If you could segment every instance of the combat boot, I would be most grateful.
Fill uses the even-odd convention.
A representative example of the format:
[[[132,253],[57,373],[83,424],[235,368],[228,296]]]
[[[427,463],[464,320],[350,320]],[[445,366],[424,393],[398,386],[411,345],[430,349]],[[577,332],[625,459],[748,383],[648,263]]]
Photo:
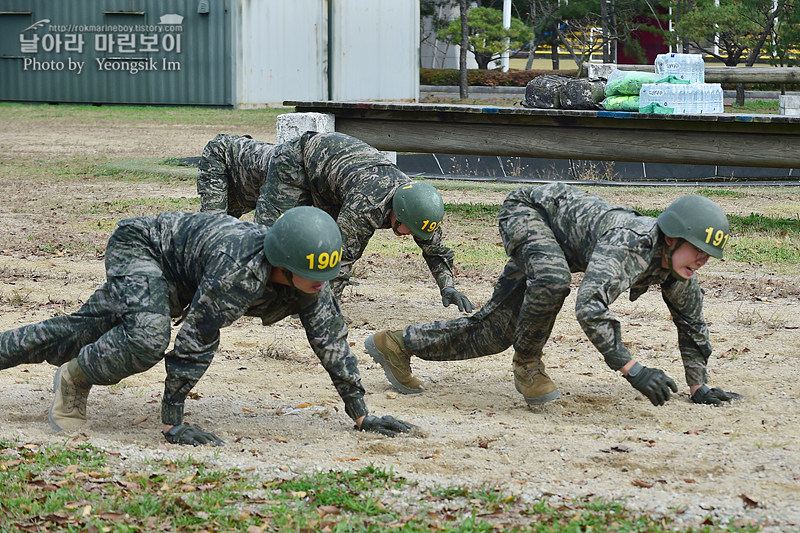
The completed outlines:
[[[88,382],[76,360],[73,360],[59,367],[54,378],[54,398],[49,411],[49,420],[53,429],[58,432],[65,431],[69,432],[78,431],[86,426],[86,408],[89,393],[92,385]]]
[[[513,362],[513,367],[515,386],[516,390],[523,395],[527,404],[532,406],[542,404],[556,399],[560,396],[557,388],[553,382],[545,372],[545,367],[540,357],[535,358],[531,358],[515,351]]]
[[[401,331],[387,331],[379,332],[368,337],[365,342],[366,349],[375,362],[381,365],[390,383],[400,392],[406,394],[420,393],[424,391],[421,381],[413,376],[410,365],[410,353],[405,349]]]

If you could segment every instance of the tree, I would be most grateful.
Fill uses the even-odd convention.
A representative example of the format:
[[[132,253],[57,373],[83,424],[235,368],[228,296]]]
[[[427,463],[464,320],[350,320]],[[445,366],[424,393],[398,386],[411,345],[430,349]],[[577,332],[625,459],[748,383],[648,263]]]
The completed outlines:
[[[770,58],[770,64],[780,66],[800,66],[800,53],[798,50],[798,43],[800,43],[800,10],[795,10],[791,4],[788,3],[781,16],[777,19],[772,37],[765,47],[765,50],[768,54]]]
[[[488,69],[488,65],[491,61],[499,59],[504,51],[517,49],[528,43],[533,37],[532,31],[518,18],[512,16],[511,27],[507,29],[502,26],[502,11],[494,9],[481,7],[477,7],[469,10],[466,18],[469,30],[469,51],[472,52],[480,69]],[[446,28],[438,33],[438,38],[453,44],[461,44],[461,16]]]
[[[453,0],[420,0],[420,43],[428,45],[433,53],[432,62],[429,66],[432,68],[437,68],[437,61],[441,58],[442,64],[447,55],[449,48],[449,43],[440,42],[437,36],[439,31],[447,26],[450,22],[450,16],[453,5]]]
[[[676,33],[682,36],[693,46],[702,52],[713,57],[727,66],[735,66],[744,61],[746,66],[753,66],[764,50],[765,42],[773,33],[776,20],[792,0],[721,0],[719,6],[714,5],[714,0],[697,0],[695,7],[684,15],[676,25]],[[744,105],[744,84],[737,84],[736,100],[738,105]],[[719,51],[715,51],[715,43]]]
[[[585,0],[566,3],[560,6],[555,15],[560,23],[553,25],[560,42],[566,49],[577,66],[579,73],[584,62],[588,60],[593,53],[601,51],[608,36],[601,35],[596,39],[591,29],[602,25],[600,7],[601,0]]]
[[[714,0],[697,0],[694,8],[686,13],[676,25],[676,33],[686,39],[690,45],[728,66],[735,66],[744,61],[747,66],[752,66],[763,51],[766,39],[772,34],[776,19],[786,7],[788,0],[778,0],[776,4],[771,0],[721,0],[719,6],[714,5]],[[716,43],[719,53],[714,49]]]

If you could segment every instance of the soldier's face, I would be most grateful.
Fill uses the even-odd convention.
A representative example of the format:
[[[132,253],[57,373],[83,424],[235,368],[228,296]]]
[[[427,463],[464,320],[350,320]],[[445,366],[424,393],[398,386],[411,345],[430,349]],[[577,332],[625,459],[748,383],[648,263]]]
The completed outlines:
[[[290,274],[284,267],[274,267],[270,276],[270,281],[276,283],[293,287],[296,289],[308,294],[313,294],[319,292],[324,285],[324,282],[314,281],[294,274]]]
[[[292,276],[292,280],[294,287],[302,292],[309,294],[314,294],[318,292],[323,288],[324,282],[316,281],[301,277],[296,274]]]
[[[409,229],[407,225],[402,223],[398,225],[393,209],[390,214],[390,220],[392,227],[393,231],[397,236],[401,236],[408,235],[412,234],[411,230]]]
[[[709,257],[707,253],[700,250],[686,240],[672,253],[672,270],[679,276],[684,279],[689,279],[693,275],[695,271],[705,265]],[[673,246],[677,240],[666,236],[667,246]]]

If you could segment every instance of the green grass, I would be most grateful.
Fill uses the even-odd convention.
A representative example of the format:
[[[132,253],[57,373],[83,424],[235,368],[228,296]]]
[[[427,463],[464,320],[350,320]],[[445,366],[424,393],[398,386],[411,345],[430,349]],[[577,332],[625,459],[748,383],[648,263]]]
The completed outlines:
[[[110,202],[92,202],[84,206],[80,213],[87,214],[102,214],[129,213],[132,207],[144,209],[150,214],[171,211],[198,211],[200,201],[199,198],[170,198],[159,197],[155,198],[143,198],[115,200]]]
[[[141,159],[129,159],[109,161],[98,166],[95,174],[99,176],[109,176],[124,179],[160,178],[173,179],[184,181],[192,181],[197,179],[197,167],[179,165],[161,158],[143,158]]]
[[[53,105],[49,104],[34,105],[30,104],[0,103],[0,117],[6,120],[18,119],[27,120],[66,118],[82,122],[124,122],[129,123],[146,122],[193,124],[203,125],[214,124],[261,127],[275,123],[277,116],[287,112],[287,108],[245,109],[177,106],[78,105],[68,104]]]
[[[623,503],[588,498],[555,505],[542,500],[529,500],[494,487],[438,486],[423,488],[393,472],[371,466],[353,471],[311,472],[289,479],[262,479],[256,474],[235,469],[215,469],[188,456],[178,460],[151,461],[148,465],[131,465],[89,444],[47,445],[0,441],[0,482],[4,496],[0,501],[0,533],[23,531],[99,531],[110,532],[159,531],[214,532],[283,531],[422,532],[487,532],[499,530],[529,532],[630,531],[755,532],[760,528],[756,524],[736,525],[719,524],[709,517],[696,527],[678,526],[669,518],[659,518],[626,510]]]
[[[745,102],[743,106],[739,106],[734,103],[729,107],[729,112],[743,114],[777,114],[779,110],[779,100],[750,100]]]

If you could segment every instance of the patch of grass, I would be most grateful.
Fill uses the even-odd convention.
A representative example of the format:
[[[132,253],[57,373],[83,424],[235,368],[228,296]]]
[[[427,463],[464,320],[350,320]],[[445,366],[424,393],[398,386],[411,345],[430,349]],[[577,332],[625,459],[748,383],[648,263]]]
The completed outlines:
[[[266,126],[274,128],[277,116],[287,112],[286,108],[247,109],[177,106],[84,105],[62,104],[55,105],[45,104],[32,104],[0,103],[0,119],[69,119],[79,121],[126,123],[151,122],[166,123],[197,124],[201,125],[218,124],[236,128],[250,126],[262,128]]]
[[[445,204],[445,208],[446,216],[451,217],[457,217],[465,219],[469,221],[480,221],[496,223],[496,217],[500,210],[500,206],[495,204],[474,204],[460,203],[458,204]]]
[[[0,501],[0,532],[49,530],[122,532],[145,531],[206,531],[210,532],[291,531],[338,531],[371,532],[393,530],[405,532],[487,532],[500,530],[525,532],[620,531],[652,531],[756,532],[758,524],[724,525],[706,517],[701,528],[676,525],[674,517],[659,518],[626,510],[621,502],[588,499],[552,504],[544,500],[526,500],[498,488],[432,487],[423,490],[392,471],[370,466],[355,470],[304,473],[292,479],[266,479],[235,469],[213,468],[188,456],[178,460],[151,461],[146,468],[137,468],[90,444],[71,441],[63,445],[19,444],[6,440],[0,441],[0,483],[5,495]]]
[[[743,235],[735,238],[727,247],[725,256],[726,260],[764,264],[800,264],[800,238],[796,234],[793,238],[781,237],[769,235]]]
[[[129,214],[125,216],[142,216],[138,214],[131,214],[131,212],[143,211],[148,214],[157,213],[168,211],[198,211],[200,201],[199,198],[172,198],[156,197],[154,198],[146,198],[124,199],[100,202],[92,202],[84,206],[80,213],[96,215],[99,214]]]
[[[800,233],[800,217],[789,218],[783,217],[769,217],[751,212],[749,216],[743,217],[729,214],[728,218],[731,224],[731,230],[735,232],[747,233],[748,232],[770,232],[789,233],[796,234]]]
[[[697,194],[707,197],[712,197],[716,196],[719,197],[736,198],[740,199],[742,198],[746,198],[746,194],[734,189],[718,188],[703,188],[696,191],[696,195]]]
[[[158,178],[176,179],[183,181],[191,181],[197,179],[197,168],[181,164],[169,163],[165,160],[160,158],[143,158],[141,159],[117,160],[110,161],[97,167],[96,175],[109,176],[125,179]]]
[[[730,106],[726,106],[726,112],[746,114],[777,114],[779,110],[779,100],[748,100],[750,101],[745,101],[743,106],[739,106],[734,103]]]

